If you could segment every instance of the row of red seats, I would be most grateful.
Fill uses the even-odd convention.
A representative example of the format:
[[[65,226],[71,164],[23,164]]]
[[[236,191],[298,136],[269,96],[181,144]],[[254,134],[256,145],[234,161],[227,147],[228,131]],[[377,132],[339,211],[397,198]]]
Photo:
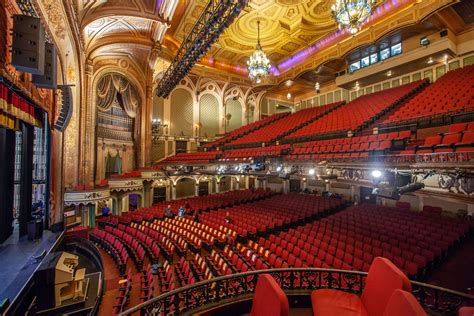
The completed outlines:
[[[300,144],[291,151],[290,155],[286,158],[292,160],[302,159],[325,160],[332,160],[350,158],[369,157],[370,152],[390,150],[392,146],[392,141],[397,140],[404,140],[409,139],[411,135],[411,131],[404,131],[400,132],[395,132],[384,134],[346,138],[332,139],[328,140],[314,141]]]
[[[277,139],[283,135],[304,125],[311,121],[324,115],[329,111],[332,111],[342,104],[342,102],[336,102],[328,105],[306,109],[297,112],[284,118],[267,125],[264,127],[237,139],[229,143],[230,145],[245,144],[256,143],[260,144],[264,142],[271,142]]]
[[[115,304],[114,304],[112,312],[113,315],[117,315],[124,311],[130,300],[130,294],[132,287],[132,274],[131,269],[129,269],[125,278],[120,281],[120,285],[118,289],[118,295],[116,298]]]
[[[420,80],[412,83],[362,96],[340,107],[326,115],[302,128],[297,130],[285,137],[285,139],[291,139],[304,137],[317,134],[324,134],[339,131],[356,130],[371,120],[385,111],[391,106],[414,92],[415,90],[420,89],[424,83]]]
[[[219,151],[210,151],[208,152],[201,152],[183,153],[179,153],[173,156],[168,157],[163,161],[160,163],[184,162],[188,162],[186,161],[195,162],[208,162],[215,159],[223,153]]]
[[[415,148],[402,151],[401,154],[404,155],[442,153],[465,152],[474,152],[474,123],[471,123],[468,127],[472,129],[464,132],[459,132],[440,134],[441,135],[430,136],[425,139],[424,144]]]
[[[283,151],[290,149],[290,145],[276,145],[272,146],[253,148],[248,148],[228,150],[225,151],[223,157],[219,160],[222,161],[238,158],[243,158],[243,160],[250,160],[250,157],[277,157],[282,155]]]
[[[110,254],[117,264],[120,275],[124,275],[126,266],[129,256],[126,248],[122,242],[117,238],[111,234],[99,229],[95,229],[90,233],[90,237],[91,241],[92,241],[103,249],[109,254]]]
[[[286,195],[280,195],[251,204],[235,206],[234,207],[202,214],[198,217],[200,221],[210,226],[215,225],[220,225],[228,227],[237,232],[238,235],[244,237],[249,234],[256,234],[258,230],[264,232],[268,229],[272,229],[310,218],[335,209],[343,205],[343,201],[338,199],[324,198],[312,195],[302,195],[295,193],[291,193]],[[230,217],[230,221],[225,218]]]
[[[124,231],[117,228],[113,228],[112,226],[105,226],[105,231],[113,235],[121,240],[127,246],[133,260],[135,261],[138,272],[143,268],[143,264],[145,255],[145,251],[143,247],[139,241],[135,237],[135,235],[132,235]]]
[[[228,133],[223,137],[213,142],[208,143],[203,146],[203,148],[209,148],[219,146],[236,139],[261,128],[268,124],[280,119],[291,114],[288,112],[283,112],[285,113],[280,113],[269,116],[257,121],[243,126]]]
[[[473,88],[474,72],[474,67],[473,65],[450,71],[433,83],[420,93],[404,104],[394,113],[382,123],[394,123],[398,124],[405,121],[418,120],[424,117],[441,115],[449,112],[458,111],[466,111],[466,109],[474,110],[474,92]]]

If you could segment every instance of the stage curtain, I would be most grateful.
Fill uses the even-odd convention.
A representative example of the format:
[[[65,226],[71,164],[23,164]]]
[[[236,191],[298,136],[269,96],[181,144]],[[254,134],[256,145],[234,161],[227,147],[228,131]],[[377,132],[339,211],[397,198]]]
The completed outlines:
[[[103,111],[107,111],[112,105],[116,97],[119,103],[123,108],[129,117],[134,118],[136,117],[136,111],[138,107],[138,97],[135,89],[126,78],[117,74],[108,74],[101,79],[97,85],[98,108]]]

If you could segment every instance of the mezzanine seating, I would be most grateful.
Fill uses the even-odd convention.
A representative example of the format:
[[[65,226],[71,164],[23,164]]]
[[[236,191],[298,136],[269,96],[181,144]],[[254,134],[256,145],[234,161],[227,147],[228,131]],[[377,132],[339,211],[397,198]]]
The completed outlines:
[[[365,136],[360,136],[308,142],[296,144],[291,152],[286,158],[290,160],[311,160],[315,161],[330,160],[337,160],[367,159],[372,155],[379,155],[389,151],[392,147],[392,142],[396,140],[399,141],[407,141],[411,136],[411,131],[403,131],[399,132],[395,132]]]
[[[317,135],[359,129],[387,111],[390,107],[399,102],[423,86],[422,80],[394,88],[388,89],[382,91],[364,95],[338,108],[326,115],[302,128],[297,130],[284,138],[289,141],[295,139],[301,141],[305,138],[310,138],[311,135]]]
[[[291,114],[288,112],[283,112],[285,113],[280,113],[269,116],[257,121],[243,126],[228,133],[223,137],[213,142],[205,144],[202,148],[208,148],[220,146],[231,141],[250,133],[263,127],[273,122],[281,119],[286,116]]]
[[[229,145],[256,144],[261,145],[261,143],[271,142],[276,140],[286,134],[303,126],[324,115],[329,112],[334,111],[343,103],[338,102],[319,107],[316,107],[299,111],[282,119],[269,124],[262,128],[237,139],[229,143]]]
[[[388,117],[382,124],[396,125],[405,122],[417,120],[428,117],[434,117],[449,113],[474,110],[474,91],[473,87],[474,73],[474,67],[473,65],[450,71],[430,85],[420,93],[400,107],[397,111]]]

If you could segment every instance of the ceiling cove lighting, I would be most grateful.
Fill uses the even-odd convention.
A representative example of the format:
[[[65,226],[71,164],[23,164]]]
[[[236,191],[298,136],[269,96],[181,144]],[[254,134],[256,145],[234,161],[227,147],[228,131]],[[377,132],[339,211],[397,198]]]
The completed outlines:
[[[257,21],[258,40],[257,42],[256,49],[250,57],[248,61],[247,60],[249,74],[249,78],[257,83],[257,84],[261,82],[263,78],[264,78],[269,74],[271,66],[270,62],[266,55],[263,51],[261,46],[260,41],[259,31],[260,21]]]
[[[375,0],[336,0],[331,9],[334,19],[338,22],[340,30],[344,28],[348,30],[352,34],[356,34],[360,30],[362,25],[372,13],[375,7]]]

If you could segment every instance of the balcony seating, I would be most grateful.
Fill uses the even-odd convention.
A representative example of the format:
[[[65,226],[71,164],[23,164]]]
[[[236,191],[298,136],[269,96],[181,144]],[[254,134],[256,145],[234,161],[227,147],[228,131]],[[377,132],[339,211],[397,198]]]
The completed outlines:
[[[254,294],[250,316],[260,316],[264,315],[279,316],[287,316],[289,313],[289,305],[288,300],[284,292],[270,274],[261,274],[258,279]]]
[[[314,316],[335,315],[362,315],[375,316],[383,314],[391,297],[395,290],[399,289],[407,291],[411,291],[411,285],[407,277],[389,260],[385,258],[376,257],[373,262],[369,270],[364,289],[361,297],[351,293],[328,289],[318,290],[312,291],[311,298]]]
[[[400,124],[400,122],[415,120],[419,120],[420,118],[433,117],[453,112],[470,111],[474,110],[474,92],[472,89],[472,82],[474,78],[474,67],[473,65],[450,71],[429,86],[420,93],[400,107],[397,111],[388,117],[383,123],[386,124]],[[456,131],[457,127],[452,130]]]
[[[385,90],[362,96],[342,106],[325,116],[297,130],[285,137],[287,139],[303,138],[311,135],[322,134],[352,130],[356,130],[376,117],[386,112],[388,108],[422,86],[423,82],[421,80],[398,87]]]
[[[282,136],[296,129],[309,123],[315,119],[318,118],[335,109],[343,103],[337,102],[328,105],[302,110],[271,123],[262,128],[237,139],[229,143],[229,145],[254,144],[258,144],[270,142],[277,140]]]
[[[252,123],[243,126],[228,133],[223,137],[213,142],[205,144],[202,148],[209,148],[213,147],[220,146],[231,141],[243,136],[261,128],[273,122],[281,119],[289,115],[289,111],[284,113],[281,113],[272,115]]]
[[[415,297],[409,292],[398,289],[393,292],[390,298],[384,311],[383,316],[398,316],[402,315],[407,316],[425,316],[427,315]]]

